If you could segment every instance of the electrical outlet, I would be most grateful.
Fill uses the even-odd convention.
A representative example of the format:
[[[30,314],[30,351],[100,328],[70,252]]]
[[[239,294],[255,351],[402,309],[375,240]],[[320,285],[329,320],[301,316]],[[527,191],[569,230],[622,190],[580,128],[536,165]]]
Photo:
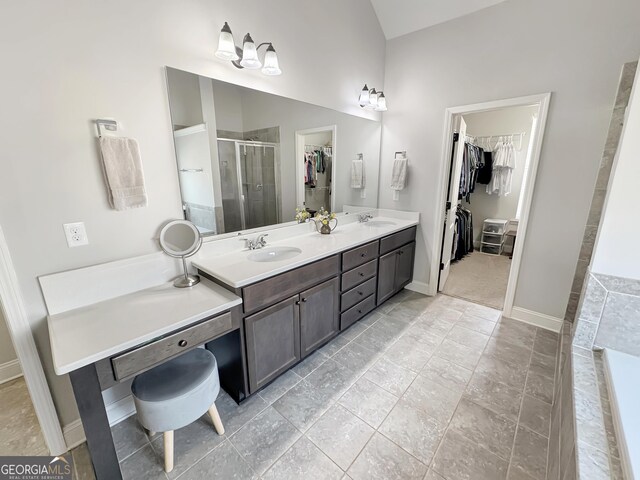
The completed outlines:
[[[77,222],[75,223],[62,224],[64,229],[68,246],[69,247],[75,247],[89,244],[86,233],[85,226],[83,222]]]

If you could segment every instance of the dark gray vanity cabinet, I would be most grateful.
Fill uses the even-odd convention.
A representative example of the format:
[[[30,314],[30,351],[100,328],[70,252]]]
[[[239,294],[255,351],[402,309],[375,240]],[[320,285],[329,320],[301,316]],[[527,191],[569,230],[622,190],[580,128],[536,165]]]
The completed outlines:
[[[301,359],[300,343],[299,296],[295,295],[244,319],[245,329],[247,362],[250,392],[253,393],[274,379]]]
[[[344,330],[362,318],[376,306],[375,296],[376,290],[376,278],[378,271],[378,261],[379,241],[377,240],[342,253],[341,293],[340,298],[340,330]]]
[[[377,300],[377,305],[379,305],[404,288],[412,279],[415,250],[415,241],[411,242],[379,257],[378,277]]]
[[[301,357],[303,358],[322,345],[338,333],[339,329],[338,319],[339,287],[339,281],[337,277],[301,293],[299,302],[300,314],[300,329]]]

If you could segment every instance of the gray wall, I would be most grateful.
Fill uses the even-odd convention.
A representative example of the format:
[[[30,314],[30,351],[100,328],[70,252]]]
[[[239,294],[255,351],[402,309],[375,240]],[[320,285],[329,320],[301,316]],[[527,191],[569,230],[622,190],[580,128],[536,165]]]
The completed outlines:
[[[13,346],[7,327],[6,322],[1,310],[0,311],[0,365],[13,361],[17,358]]]
[[[67,377],[57,377],[53,371],[46,322],[46,310],[37,281],[37,276],[158,251],[154,237],[164,220],[182,217],[163,66],[167,65],[359,115],[377,119],[379,114],[360,110],[356,100],[364,81],[381,86],[384,73],[384,38],[369,0],[302,2],[295,0],[254,1],[192,0],[179,2],[146,0],[98,2],[78,0],[4,2],[0,19],[0,56],[3,60],[0,142],[3,158],[0,179],[0,224],[5,232],[25,301],[28,317],[63,426],[79,418]],[[123,127],[119,134],[139,139],[149,198],[149,207],[119,212],[109,209],[96,147],[96,133],[92,120],[103,116],[116,118]],[[271,41],[279,54],[283,75],[267,78],[258,71],[239,70],[213,56],[223,22],[228,20],[238,43],[248,30],[256,41]],[[71,249],[67,247],[61,224],[73,221],[85,221],[90,245]],[[309,21],[317,25],[331,25],[325,36],[309,35]],[[320,66],[331,75],[308,75]]]
[[[389,41],[387,45],[385,91],[389,107],[383,119],[380,203],[385,207],[421,211],[414,280],[428,282],[430,266],[439,260],[429,257],[437,234],[438,182],[444,166],[441,161],[444,112],[447,107],[553,91],[546,131],[514,305],[560,318],[564,316],[572,280],[622,65],[640,56],[640,1],[621,0],[614,3],[591,0],[510,0],[477,13]],[[408,150],[411,168],[410,188],[394,203],[389,185],[393,153],[397,150]]]

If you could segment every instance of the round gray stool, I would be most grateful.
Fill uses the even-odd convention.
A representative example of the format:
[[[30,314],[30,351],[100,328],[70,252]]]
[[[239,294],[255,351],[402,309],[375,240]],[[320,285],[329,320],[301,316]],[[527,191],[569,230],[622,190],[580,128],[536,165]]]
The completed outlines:
[[[224,428],[214,402],[220,390],[219,378],[216,359],[210,351],[200,348],[196,348],[135,377],[131,387],[139,422],[144,427],[151,432],[163,432],[164,440],[164,455],[165,471],[170,472],[173,468],[173,432],[195,421],[208,411],[218,435],[224,435]]]

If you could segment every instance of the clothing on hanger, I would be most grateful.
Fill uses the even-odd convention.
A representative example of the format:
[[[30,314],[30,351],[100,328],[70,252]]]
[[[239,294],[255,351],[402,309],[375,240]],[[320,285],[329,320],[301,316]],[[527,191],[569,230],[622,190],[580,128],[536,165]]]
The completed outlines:
[[[516,166],[516,152],[511,138],[500,138],[497,144],[494,152],[492,174],[492,178],[490,182],[487,186],[487,193],[492,194],[496,194],[499,196],[505,196],[511,193],[512,176],[513,170]]]

